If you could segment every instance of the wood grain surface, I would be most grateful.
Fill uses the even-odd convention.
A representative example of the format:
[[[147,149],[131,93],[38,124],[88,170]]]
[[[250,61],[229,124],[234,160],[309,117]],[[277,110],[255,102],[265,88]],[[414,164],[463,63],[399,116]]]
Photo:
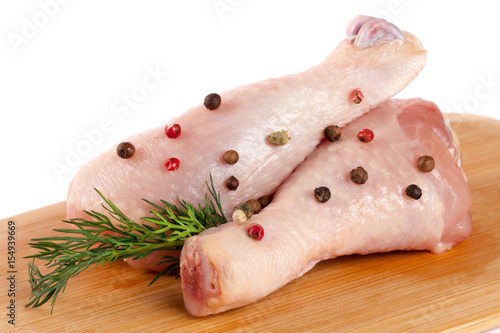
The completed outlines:
[[[449,118],[461,141],[464,167],[469,179],[473,197],[472,213],[474,222],[473,236],[443,255],[436,255],[425,252],[396,252],[363,256],[354,255],[321,262],[308,273],[258,302],[242,308],[202,318],[191,317],[184,308],[179,278],[163,278],[152,286],[147,287],[154,274],[133,270],[122,262],[81,274],[70,281],[65,293],[59,296],[52,316],[49,305],[34,309],[24,307],[30,295],[25,256],[34,253],[27,244],[30,239],[55,234],[51,230],[62,225],[61,220],[65,218],[65,203],[60,203],[3,220],[0,225],[1,265],[0,293],[2,297],[0,332],[253,332],[481,332],[500,324],[500,122],[478,116],[451,114]],[[7,324],[9,282],[7,278],[7,224],[10,219],[16,223],[16,326]]]

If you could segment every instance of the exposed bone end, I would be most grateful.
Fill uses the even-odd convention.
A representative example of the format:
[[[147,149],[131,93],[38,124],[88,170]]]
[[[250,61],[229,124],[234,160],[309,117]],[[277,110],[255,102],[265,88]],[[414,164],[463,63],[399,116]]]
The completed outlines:
[[[406,40],[405,34],[395,25],[383,19],[367,16],[358,15],[348,25],[346,31],[347,39],[354,44],[357,48],[362,49],[369,47],[381,45],[390,42],[395,39]]]
[[[219,306],[218,299],[220,295],[220,291],[217,280],[217,272],[214,267],[210,264],[200,249],[200,241],[199,237],[195,236],[190,238],[185,242],[181,256],[180,272],[182,281],[182,287],[184,303],[188,312],[195,316],[205,316],[214,313]]]

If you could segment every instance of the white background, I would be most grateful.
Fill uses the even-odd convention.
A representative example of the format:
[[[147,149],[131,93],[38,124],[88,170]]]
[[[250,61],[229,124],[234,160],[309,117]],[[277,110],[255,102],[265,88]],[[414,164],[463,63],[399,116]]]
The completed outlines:
[[[320,63],[344,36],[346,25],[357,13],[383,17],[417,36],[428,50],[428,60],[425,70],[397,97],[421,97],[436,102],[443,111],[478,114],[500,119],[500,51],[498,46],[500,23],[493,1],[319,1],[217,0],[183,1],[130,1],[26,0],[22,1],[2,1],[0,5],[0,186],[0,218],[6,217],[65,200],[67,188],[79,165],[120,142],[128,136],[165,123],[172,117],[201,102],[207,93],[223,91],[247,83],[301,71]],[[134,92],[139,92],[149,69],[169,73],[160,78],[160,83],[132,107],[126,107],[122,99]],[[58,164],[68,167],[62,175],[53,169]],[[86,154],[76,157],[69,152],[79,149]],[[92,132],[93,144],[84,134]],[[106,134],[101,127],[103,121],[107,123]],[[71,154],[73,167],[66,161]]]

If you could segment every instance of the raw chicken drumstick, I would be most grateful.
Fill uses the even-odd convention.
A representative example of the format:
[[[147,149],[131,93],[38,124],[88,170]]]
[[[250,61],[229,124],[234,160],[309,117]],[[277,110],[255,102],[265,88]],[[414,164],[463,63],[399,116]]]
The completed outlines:
[[[195,107],[164,125],[123,140],[134,146],[122,145],[120,154],[127,159],[118,156],[116,146],[81,167],[70,186],[67,201],[67,218],[87,217],[83,210],[93,210],[106,214],[95,188],[120,208],[130,219],[139,221],[141,217],[148,216],[151,206],[144,202],[143,198],[159,204],[161,199],[174,203],[179,198],[195,205],[203,202],[207,192],[206,183],[211,173],[216,191],[221,193],[223,210],[229,219],[235,206],[248,200],[271,194],[314,149],[320,141],[324,127],[332,122],[341,127],[395,95],[415,78],[424,65],[426,54],[417,38],[380,19],[357,17],[350,25],[348,38],[340,43],[323,63],[304,72],[240,87],[220,94],[221,102],[215,95],[207,96],[207,103]],[[235,150],[240,155],[237,164],[226,163],[222,157],[226,151]],[[269,135],[277,132],[289,141],[280,147],[270,143]],[[365,96],[358,105],[350,96],[356,88]],[[239,181],[225,185],[232,177]]]
[[[471,195],[461,168],[457,147],[440,111],[433,103],[418,99],[401,101],[390,101],[344,127],[339,141],[322,143],[279,188],[271,204],[257,215],[252,216],[243,226],[232,222],[205,231],[186,240],[181,255],[181,272],[183,295],[186,308],[193,315],[204,316],[248,304],[258,300],[305,273],[321,260],[357,253],[364,254],[397,250],[428,250],[435,253],[442,253],[470,236],[472,222],[470,213]],[[254,222],[264,229],[264,237],[259,241],[247,235],[247,227]]]

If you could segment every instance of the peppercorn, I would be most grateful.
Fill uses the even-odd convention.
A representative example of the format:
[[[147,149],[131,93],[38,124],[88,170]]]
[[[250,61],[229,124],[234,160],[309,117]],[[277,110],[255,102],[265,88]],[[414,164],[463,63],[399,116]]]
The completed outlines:
[[[247,233],[249,237],[253,238],[258,241],[259,241],[263,238],[264,234],[264,230],[262,226],[256,223],[251,223],[247,228]]]
[[[276,146],[281,146],[286,144],[286,143],[292,138],[288,137],[288,133],[286,130],[282,130],[272,133],[273,134],[269,135],[269,139],[272,144]]]
[[[232,218],[233,222],[237,224],[237,225],[241,225],[247,222],[247,217],[244,211],[238,209],[233,211]]]
[[[128,142],[121,142],[117,147],[117,155],[122,158],[124,159],[128,159],[134,156],[135,152],[135,148],[132,143]]]
[[[253,211],[251,205],[247,203],[238,206],[234,209],[232,217],[234,222],[237,224],[243,224],[253,215]]]
[[[240,205],[236,207],[235,206],[235,210],[242,210],[245,214],[248,217],[246,218],[251,218],[253,214],[253,209],[251,205],[247,203],[244,203]]]
[[[207,95],[204,100],[204,105],[207,109],[212,111],[217,109],[220,107],[221,103],[221,96],[215,93],[210,93],[212,94]]]
[[[339,140],[341,136],[341,131],[339,127],[335,125],[331,125],[327,127],[326,127],[324,131],[324,134],[327,140],[334,142]]]
[[[269,196],[261,196],[261,197],[257,199],[261,206],[261,209],[263,209],[270,204],[271,200],[271,197]]]
[[[239,183],[238,179],[233,176],[232,176],[227,179],[226,184],[227,188],[232,191],[237,189],[239,185]]]
[[[314,191],[314,196],[319,202],[324,203],[328,201],[330,199],[331,195],[331,192],[328,187],[323,186],[316,188]]]
[[[364,97],[364,96],[360,89],[358,88],[356,89],[354,89],[351,93],[350,98],[355,104],[359,104],[361,102]]]
[[[361,129],[363,130],[359,131],[358,136],[357,136],[360,141],[363,142],[367,143],[373,140],[374,138],[374,134],[372,130],[368,129]]]
[[[223,158],[225,162],[232,165],[238,162],[239,158],[239,154],[234,150],[229,150],[224,153]]]
[[[172,157],[165,162],[165,166],[168,171],[174,171],[178,169],[180,165],[180,162],[178,158]]]
[[[414,184],[410,184],[406,189],[406,194],[411,198],[416,200],[420,199],[422,195],[422,191],[419,186],[418,186]]]
[[[167,125],[165,128],[165,132],[167,136],[168,137],[174,139],[180,136],[181,132],[181,128],[179,124],[175,124],[171,127],[169,129]]]
[[[261,210],[261,205],[258,200],[254,199],[251,199],[246,202],[246,204],[247,204],[251,207],[253,214],[258,214]]]
[[[351,170],[350,175],[351,180],[355,183],[360,185],[365,183],[366,182],[368,178],[368,174],[366,170],[362,167],[358,167],[355,169]]]
[[[435,161],[433,157],[428,155],[424,155],[424,156],[419,157],[417,161],[417,166],[420,171],[425,172],[429,172],[433,170],[435,166]]]

